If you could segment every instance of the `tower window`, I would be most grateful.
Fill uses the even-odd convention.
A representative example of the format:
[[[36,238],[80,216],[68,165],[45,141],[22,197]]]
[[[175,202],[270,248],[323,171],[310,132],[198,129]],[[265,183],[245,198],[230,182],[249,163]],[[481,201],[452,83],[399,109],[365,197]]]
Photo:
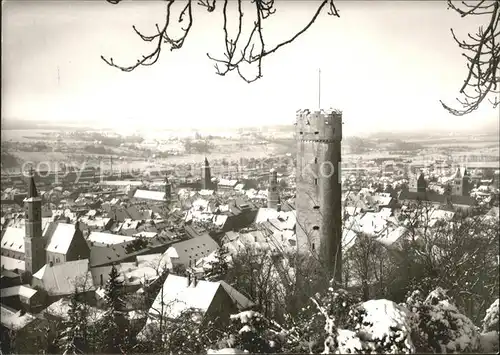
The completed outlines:
[[[314,159],[314,164],[317,164],[318,162],[318,160],[316,156]]]
[[[311,248],[313,252],[315,249],[315,243],[312,243]]]
[[[319,230],[319,226],[313,226],[313,230]]]
[[[318,185],[318,180],[316,177],[314,180],[314,185]]]
[[[317,205],[313,207],[313,209],[318,210],[320,209],[320,206]]]
[[[319,133],[319,131],[315,131],[314,134],[318,135]]]

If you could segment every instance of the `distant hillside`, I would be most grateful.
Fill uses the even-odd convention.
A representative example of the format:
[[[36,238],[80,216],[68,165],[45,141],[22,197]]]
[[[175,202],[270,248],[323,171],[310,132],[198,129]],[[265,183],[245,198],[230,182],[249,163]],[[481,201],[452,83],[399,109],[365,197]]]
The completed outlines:
[[[28,120],[20,120],[2,119],[2,130],[30,130],[34,129],[55,130],[69,130],[67,129],[76,130],[93,130],[94,128],[82,126],[71,122],[51,122]]]
[[[7,152],[2,151],[1,154],[1,167],[4,168],[14,168],[19,167],[20,163],[18,159],[13,155]]]

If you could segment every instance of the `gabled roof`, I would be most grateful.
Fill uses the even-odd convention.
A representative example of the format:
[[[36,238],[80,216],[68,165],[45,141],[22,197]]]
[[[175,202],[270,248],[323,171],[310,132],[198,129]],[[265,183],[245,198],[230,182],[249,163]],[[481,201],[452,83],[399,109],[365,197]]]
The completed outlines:
[[[198,280],[195,288],[192,283],[188,285],[188,278],[171,274],[168,274],[161,291],[158,294],[149,312],[153,317],[158,316],[161,312],[161,304],[162,298],[164,303],[163,312],[167,318],[174,319],[178,317],[185,311],[189,309],[195,309],[202,313],[206,312],[212,303],[215,295],[220,285],[219,283],[201,280]]]
[[[11,309],[1,304],[1,309],[0,320],[2,325],[9,329],[14,330],[18,330],[23,328],[35,320],[36,318],[33,314],[27,313],[22,314],[22,312]]]
[[[45,310],[41,311],[45,314],[49,314],[56,317],[61,318],[65,320],[69,320],[70,300],[62,298],[48,306]],[[89,323],[93,323],[101,319],[104,315],[106,311],[90,306],[88,308],[88,319]]]
[[[46,248],[46,252],[53,252],[57,253],[66,254],[73,240],[74,236],[76,232],[75,225],[71,224],[63,223],[58,223]]]
[[[93,267],[115,263],[133,256],[136,256],[144,253],[153,248],[165,246],[172,244],[172,239],[167,236],[158,236],[158,237],[146,239],[148,245],[137,245],[135,240],[128,242],[108,246],[98,245],[91,246],[90,251],[90,265]]]
[[[22,253],[26,252],[25,251],[24,238],[25,234],[25,230],[21,228],[7,227],[1,240],[1,248],[4,249]]]
[[[192,265],[199,259],[208,255],[212,252],[218,248],[218,244],[207,234],[203,234],[203,235],[173,244],[165,253],[169,256],[176,259],[175,262],[179,262],[183,264],[188,265],[191,260]]]
[[[71,261],[53,265],[47,264],[43,266],[40,270],[33,275],[33,278],[40,280],[45,291],[47,291],[49,295],[69,295],[74,293],[75,289],[75,285],[80,286],[80,283],[86,282],[86,290],[90,290],[93,289],[93,285],[92,276],[89,270],[89,259],[82,259],[84,260]]]
[[[239,310],[241,310],[255,306],[255,303],[250,300],[242,294],[235,289],[235,288],[228,284],[224,281],[219,281],[220,284],[231,298]]]
[[[19,270],[24,271],[25,269],[25,261],[9,257],[2,255],[0,259],[1,261],[1,267],[5,269],[6,270]]]
[[[37,293],[37,290],[36,290],[32,288],[27,284],[26,285],[22,285],[14,286],[6,288],[2,288],[0,291],[0,297],[3,298],[11,297],[16,296],[20,296],[26,298],[30,298]]]
[[[407,228],[403,226],[399,226],[388,233],[387,234],[383,234],[377,237],[376,240],[380,243],[388,247],[392,246],[395,243],[408,232]]]

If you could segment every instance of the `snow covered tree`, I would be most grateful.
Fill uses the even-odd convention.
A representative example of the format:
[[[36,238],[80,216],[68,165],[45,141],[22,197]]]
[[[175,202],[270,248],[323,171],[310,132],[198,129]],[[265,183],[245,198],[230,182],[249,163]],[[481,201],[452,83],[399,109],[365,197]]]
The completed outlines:
[[[225,247],[221,247],[216,250],[214,260],[210,263],[210,267],[206,272],[205,270],[204,278],[209,281],[218,281],[224,279],[229,269],[229,265],[228,261],[229,255],[228,251]]]
[[[80,354],[84,353],[86,344],[84,343],[85,335],[85,329],[84,325],[86,322],[83,306],[79,302],[79,294],[78,287],[75,287],[75,292],[72,296],[70,302],[70,307],[68,314],[69,319],[65,323],[65,329],[61,332],[60,346],[64,354]]]
[[[281,330],[279,325],[266,318],[259,312],[249,310],[241,312],[230,317],[231,323],[226,332],[219,342],[219,347],[225,349],[230,348],[237,349],[251,353],[276,353],[279,349],[279,335]]]
[[[179,316],[174,319],[164,317],[162,321],[158,317],[153,321],[147,323],[145,327],[138,336],[138,343],[136,349],[143,353],[191,354],[194,353],[204,353],[218,340],[219,329],[214,323],[209,321],[205,322],[197,309],[185,309]],[[164,304],[164,310],[176,304]]]
[[[352,306],[359,303],[360,299],[350,294],[346,291],[342,289],[334,289],[334,283],[330,281],[330,286],[327,291],[322,295],[318,293],[306,306],[302,308],[296,317],[290,317],[286,325],[287,333],[287,340],[283,345],[283,350],[287,352],[316,353],[321,353],[324,349],[324,342],[326,338],[325,331],[325,316],[332,318],[339,324],[345,324],[349,317],[349,311]],[[320,312],[318,307],[321,308]]]
[[[120,276],[115,266],[113,265],[109,275],[109,278],[105,286],[105,298],[107,309],[102,320],[103,335],[102,339],[101,350],[106,353],[122,353],[127,345],[129,339],[128,328],[128,322],[125,302],[123,296],[123,292],[122,287],[123,281],[120,280]]]
[[[407,299],[405,306],[411,311],[411,320],[413,331],[413,337],[417,352],[445,353],[454,352],[474,352],[478,350],[480,341],[479,330],[469,318],[459,312],[453,301],[441,287],[433,291],[423,300],[421,292],[417,291],[413,292]]]
[[[488,309],[482,323],[482,332],[480,336],[481,351],[485,352],[498,353],[499,349],[499,300],[498,297]]]

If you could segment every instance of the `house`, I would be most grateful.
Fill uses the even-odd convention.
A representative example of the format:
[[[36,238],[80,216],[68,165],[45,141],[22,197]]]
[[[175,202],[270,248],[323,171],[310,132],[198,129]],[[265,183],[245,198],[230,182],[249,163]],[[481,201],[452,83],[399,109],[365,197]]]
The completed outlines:
[[[1,352],[7,354],[17,353],[20,354],[32,354],[39,353],[41,349],[47,349],[46,327],[47,321],[41,317],[36,316],[23,310],[18,311],[2,304],[1,307],[0,321],[1,323],[0,332]]]
[[[0,283],[0,288],[7,288],[9,287],[21,285],[22,281],[21,275],[18,273],[14,272],[10,270],[3,269],[1,270]]]
[[[11,287],[3,288],[0,291],[0,295],[1,303],[5,305],[9,306],[15,309],[23,309],[35,313],[41,309],[45,301],[42,295],[42,293],[32,288],[28,285],[19,285]]]
[[[137,261],[133,262],[125,262],[114,265],[119,275],[119,281],[123,281],[123,286],[129,291],[135,291],[140,287],[153,281],[161,275],[166,269],[170,269],[171,265],[168,259],[166,258],[161,259],[162,255],[160,254],[153,254],[153,256],[147,255],[141,256],[137,256]],[[109,275],[113,266],[109,265],[105,266],[91,268],[91,272],[94,285],[101,287],[104,287],[109,279]]]
[[[47,262],[51,261],[54,263],[77,260],[89,257],[90,250],[78,225],[74,225],[60,222],[51,222],[46,224],[43,230],[42,237],[46,246],[44,251],[46,256],[43,259]],[[25,271],[25,230],[20,228],[7,228],[2,238],[1,245],[1,252],[2,256],[1,260],[2,266],[5,270],[21,271]]]
[[[208,234],[203,234],[203,235],[173,244],[164,254],[169,257],[172,263],[173,267],[180,266],[187,268],[195,265],[196,261],[208,255],[220,247]]]
[[[238,183],[238,180],[222,179],[220,179],[217,185],[217,190],[219,191],[223,191],[234,190],[234,189]]]
[[[48,307],[41,311],[42,315],[49,320],[67,321],[69,318],[70,305],[71,301],[67,298],[62,298],[57,301],[52,303]],[[105,311],[97,308],[93,306],[89,305],[88,310],[87,317],[87,321],[92,324],[98,321],[102,318],[105,313]]]
[[[84,237],[79,227],[78,223],[74,225],[65,223],[57,223],[55,228],[50,236],[47,236],[49,241],[46,247],[46,262],[55,264],[82,259],[88,259],[90,255],[90,250]]]
[[[25,246],[24,238],[25,234],[25,230],[21,228],[7,227],[5,230],[1,240],[1,251],[2,259],[6,257],[18,260],[24,260]],[[3,259],[2,264],[3,266]]]
[[[146,325],[141,334],[143,337],[147,332],[148,325],[158,322],[159,318],[163,315],[165,320],[174,320],[181,316],[183,312],[192,311],[198,314],[202,324],[211,321],[221,324],[228,322],[231,314],[253,307],[254,303],[249,300],[235,289],[223,281],[217,282],[198,280],[194,277],[189,276],[187,277],[170,274],[165,280],[163,286],[154,301],[148,312],[148,319]]]
[[[468,210],[472,208],[477,204],[475,199],[469,196],[456,195],[444,194],[439,194],[432,191],[420,192],[415,192],[404,190],[402,190],[399,195],[398,198],[399,201],[405,203],[411,202],[415,203],[419,203],[430,204],[436,207],[441,206],[451,205],[454,209],[459,210]]]
[[[122,262],[133,262],[138,255],[161,253],[166,251],[174,242],[173,237],[167,233],[153,238],[146,239],[144,238],[136,238],[132,241],[116,244],[103,245],[95,244],[91,246],[90,259],[90,267],[108,266],[114,264]]]
[[[33,275],[32,282],[32,287],[39,287],[47,292],[49,298],[55,300],[64,296],[73,295],[77,286],[81,293],[93,294],[94,288],[92,276],[89,267],[89,259],[84,259],[82,260],[72,261],[55,264],[49,262]]]

